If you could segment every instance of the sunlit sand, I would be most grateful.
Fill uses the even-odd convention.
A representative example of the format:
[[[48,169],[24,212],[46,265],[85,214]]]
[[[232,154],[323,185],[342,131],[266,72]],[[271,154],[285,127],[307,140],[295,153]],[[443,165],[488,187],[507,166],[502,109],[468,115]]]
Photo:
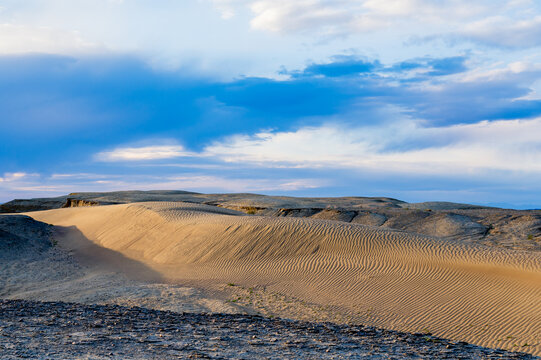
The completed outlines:
[[[144,203],[52,210],[28,213],[34,219],[63,227],[56,236],[59,246],[72,252],[82,262],[123,272],[130,278],[173,284],[196,284],[203,289],[214,289],[225,284],[237,284],[245,288],[256,287],[300,301],[334,309],[344,315],[343,320],[399,330],[431,333],[438,336],[489,346],[541,354],[541,260],[537,253],[455,243],[431,237],[355,224],[307,218],[278,218],[250,215],[218,207],[178,202],[149,202]],[[296,317],[290,308],[287,316]]]

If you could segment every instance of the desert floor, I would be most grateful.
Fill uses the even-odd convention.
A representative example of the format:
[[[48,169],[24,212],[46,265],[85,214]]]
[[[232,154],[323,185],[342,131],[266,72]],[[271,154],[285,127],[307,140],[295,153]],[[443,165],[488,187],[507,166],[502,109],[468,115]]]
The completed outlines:
[[[24,260],[25,266],[13,256],[2,264],[3,298],[13,298],[135,305],[164,310],[199,312],[246,313],[295,319],[365,324],[401,331],[430,333],[442,337],[490,347],[541,354],[541,259],[538,253],[454,242],[429,236],[357,224],[309,218],[290,218],[255,216],[214,206],[180,202],[146,202],[105,206],[68,208],[27,213],[32,219],[54,225],[53,236],[54,247]]]

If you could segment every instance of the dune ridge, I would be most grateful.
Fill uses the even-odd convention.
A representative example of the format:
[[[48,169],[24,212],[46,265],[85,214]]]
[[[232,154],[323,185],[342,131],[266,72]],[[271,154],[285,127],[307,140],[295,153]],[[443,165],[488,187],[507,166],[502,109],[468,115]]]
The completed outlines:
[[[249,214],[277,217],[302,217],[349,222],[394,229],[435,237],[439,237],[464,243],[481,244],[518,250],[536,251],[541,252],[541,210],[517,210],[485,207],[465,204],[442,202],[408,203],[400,200],[384,197],[355,197],[311,198],[261,195],[257,194],[205,194],[174,190],[162,190],[158,191],[123,191],[99,193],[75,193],[53,198],[17,199],[0,205],[0,213],[17,213],[71,207],[108,205],[160,201],[198,203],[240,211]]]
[[[440,239],[362,225],[307,218],[275,218],[249,215],[231,210],[206,205],[175,202],[151,202],[94,207],[60,209],[29,213],[34,219],[62,226],[75,226],[89,241],[147,265],[172,282],[195,281],[233,282],[249,286],[265,286],[275,291],[314,303],[333,306],[347,313],[353,321],[404,331],[429,331],[435,335],[490,346],[541,354],[541,258],[534,253],[454,243]],[[83,258],[88,255],[67,232],[59,240],[60,245],[76,252]]]

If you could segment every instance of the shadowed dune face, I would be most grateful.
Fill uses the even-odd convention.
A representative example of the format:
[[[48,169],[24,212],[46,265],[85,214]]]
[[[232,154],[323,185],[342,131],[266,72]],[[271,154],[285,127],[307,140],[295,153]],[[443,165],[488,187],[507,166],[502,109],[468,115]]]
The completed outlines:
[[[429,331],[436,335],[473,342],[484,346],[511,348],[541,354],[541,260],[538,254],[454,243],[419,235],[361,225],[307,218],[248,216],[239,212],[210,206],[185,203],[156,202],[84,208],[59,209],[28,214],[36,219],[61,226],[75,226],[82,235],[100,247],[117,252],[128,258],[139,262],[173,282],[193,281],[226,283],[232,282],[249,286],[262,286],[309,302],[336,307],[356,321],[406,331]],[[100,256],[98,251],[90,255],[77,245],[77,239],[67,233],[58,241],[89,261],[111,261]],[[434,225],[451,229],[460,218],[453,218]]]
[[[119,252],[109,248],[101,246],[87,239],[76,226],[68,226],[66,227],[56,226],[54,233],[55,242],[61,241],[65,249],[73,253],[76,259],[81,265],[90,267],[98,265],[102,271],[120,271],[129,278],[143,281],[158,282],[165,281],[160,273],[153,270],[144,263],[126,256]]]
[[[43,301],[66,301],[91,304],[102,303],[148,307],[148,308],[181,312],[206,312],[235,313],[241,311],[238,307],[193,288],[166,283],[162,275],[137,259],[131,259],[119,252],[99,245],[89,240],[74,226],[53,226],[33,219],[24,215],[0,215],[0,299],[25,299]]]

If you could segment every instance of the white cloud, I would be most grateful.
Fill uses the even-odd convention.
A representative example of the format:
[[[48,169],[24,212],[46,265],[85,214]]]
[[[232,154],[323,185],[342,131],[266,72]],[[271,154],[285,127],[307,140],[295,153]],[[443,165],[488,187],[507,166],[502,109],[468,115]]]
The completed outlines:
[[[394,172],[401,173],[443,175],[449,176],[496,171],[541,173],[541,137],[541,118],[530,120],[520,120],[484,122],[443,127],[423,127],[420,123],[410,120],[375,128],[370,127],[351,129],[334,125],[312,128],[304,128],[291,132],[260,133],[253,136],[235,136],[223,142],[210,145],[205,150],[206,156],[213,156],[228,162],[254,163],[263,166],[273,166],[344,168],[374,171],[384,173]],[[411,144],[426,144],[412,146]]]
[[[48,178],[51,180],[55,180],[76,179],[99,179],[104,178],[109,176],[101,174],[83,173],[72,173],[74,174],[67,173],[63,173],[61,174],[51,174]]]
[[[461,73],[453,75],[454,81],[458,83],[482,84],[499,83],[511,84],[514,87],[521,87],[530,91],[526,94],[513,99],[514,100],[540,100],[541,90],[541,63],[535,63],[524,61],[516,61],[503,66],[496,64],[496,67],[486,69],[482,68],[477,68]]]
[[[315,30],[319,34],[333,35],[342,33],[351,30],[351,28],[360,26],[363,5],[349,1],[338,1],[334,2],[314,0],[304,0],[294,1],[280,0],[278,1],[255,1],[250,6],[254,16],[251,22],[252,27],[256,29],[277,32],[302,32]]]
[[[317,188],[327,184],[323,180],[307,178],[276,178],[272,179],[253,177],[229,177],[225,176],[205,175],[198,173],[185,173],[181,175],[157,176],[149,174],[140,174],[127,177],[117,174],[76,174],[58,174],[50,176],[43,176],[38,179],[30,178],[25,181],[12,181],[8,183],[0,180],[0,202],[12,200],[15,196],[24,198],[59,195],[81,191],[94,192],[132,190],[166,190],[177,189],[213,192],[254,192],[277,191],[292,191]],[[7,179],[23,178],[22,173],[4,175]],[[38,178],[38,174],[33,174]]]
[[[403,36],[412,35],[431,38],[445,35],[457,38],[465,38],[491,45],[517,48],[526,47],[533,47],[541,45],[541,17],[535,4],[527,0],[495,0],[491,1],[445,0],[440,1],[424,0],[299,0],[295,1],[283,0],[212,0],[216,8],[222,11],[223,17],[231,17],[239,7],[248,7],[252,12],[251,26],[255,29],[286,34],[293,33],[301,33],[314,36],[342,36],[381,30],[388,31],[392,29]]]
[[[7,172],[3,174],[0,178],[0,203],[10,200],[14,198],[13,194],[15,193],[17,189],[28,186],[38,184],[40,179],[40,175],[35,173],[30,173],[20,171],[16,172]]]
[[[296,1],[280,0],[213,0],[215,7],[224,13],[233,14],[238,6],[246,6],[250,8],[253,14],[251,24],[253,28],[266,31],[286,33],[296,32],[311,33],[319,35],[343,35],[353,32],[362,32],[397,26],[397,21],[416,22],[427,24],[448,23],[454,20],[470,19],[480,15],[484,15],[492,8],[499,6],[493,2],[474,2],[462,0],[447,0],[435,2],[427,0],[300,0]]]
[[[186,152],[182,146],[178,145],[152,145],[154,146],[131,147],[119,147],[111,151],[107,151],[101,152],[95,155],[95,159],[99,161],[111,162],[122,161],[140,161],[151,160],[168,159],[180,157],[189,156],[190,154]]]
[[[212,0],[212,2],[217,10],[221,13],[221,17],[225,20],[232,19],[235,15],[235,8],[240,5],[242,5],[247,2],[245,1],[247,0]]]
[[[541,79],[536,81],[530,86],[530,90],[532,90],[526,95],[518,98],[515,100],[524,100],[537,101],[541,100]]]
[[[323,127],[321,128],[304,128],[294,132],[260,133],[253,136],[235,136],[222,143],[216,143],[207,147],[204,151],[207,155],[220,158],[228,162],[247,162],[263,164],[267,162],[274,163],[287,163],[296,166],[307,166],[328,165],[337,160],[344,162],[354,154],[369,152],[370,143],[358,136],[345,136],[345,130],[332,127]]]
[[[75,31],[67,31],[44,26],[40,27],[27,25],[18,25],[7,23],[0,25],[0,54],[48,53],[49,54],[63,54],[86,53],[96,52],[104,50],[104,48],[95,43],[85,40],[80,34]]]
[[[12,173],[4,173],[4,177],[0,177],[0,182],[12,182],[16,181],[21,180],[30,176],[35,176],[35,174],[28,174],[24,172],[16,172]]]
[[[541,63],[532,63],[524,61],[516,61],[503,66],[488,69],[476,68],[466,72],[458,74],[454,77],[461,82],[476,82],[483,81],[483,82],[499,80],[511,80],[516,83],[518,81],[525,83],[531,84],[533,79],[541,74]]]
[[[487,44],[512,48],[534,47],[541,45],[541,16],[537,16],[523,19],[514,19],[502,16],[496,16],[477,21],[466,25],[462,33],[467,37]]]
[[[317,188],[324,184],[323,180],[311,179],[277,179],[251,178],[242,178],[198,175],[194,174],[189,175],[173,176],[165,178],[158,182],[154,182],[150,181],[145,184],[139,184],[137,188],[150,190],[161,189],[182,189],[198,191],[215,191],[238,192],[277,191],[290,191],[306,189]]]
[[[457,47],[443,46],[438,41],[420,41],[414,46],[404,44],[412,39],[474,39],[495,45],[491,39],[500,39],[500,32],[495,26],[483,25],[483,19],[504,18],[508,31],[521,31],[521,36],[501,36],[508,43],[520,38],[516,46],[536,44],[536,23],[532,20],[540,10],[526,11],[534,6],[528,1],[492,0],[468,1],[464,0],[223,0],[175,1],[159,0],[152,3],[137,1],[105,0],[29,0],[7,2],[0,14],[0,54],[50,53],[79,56],[83,54],[129,54],[142,58],[153,67],[169,69],[189,68],[203,74],[226,79],[236,78],[240,75],[273,77],[281,66],[290,69],[298,69],[309,61],[318,62],[334,54],[352,51],[376,56],[384,62],[391,62],[428,54],[439,56],[453,56]],[[468,41],[462,45],[455,41],[462,50],[473,47]],[[218,19],[216,9],[225,21]],[[250,27],[261,31],[249,31]]]
[[[441,20],[462,19],[472,18],[485,12],[489,9],[483,1],[479,1],[475,2],[459,0],[432,1],[428,0],[365,0],[363,6],[370,11],[372,15],[382,16],[397,17],[412,16],[419,19],[423,19],[428,22]]]

